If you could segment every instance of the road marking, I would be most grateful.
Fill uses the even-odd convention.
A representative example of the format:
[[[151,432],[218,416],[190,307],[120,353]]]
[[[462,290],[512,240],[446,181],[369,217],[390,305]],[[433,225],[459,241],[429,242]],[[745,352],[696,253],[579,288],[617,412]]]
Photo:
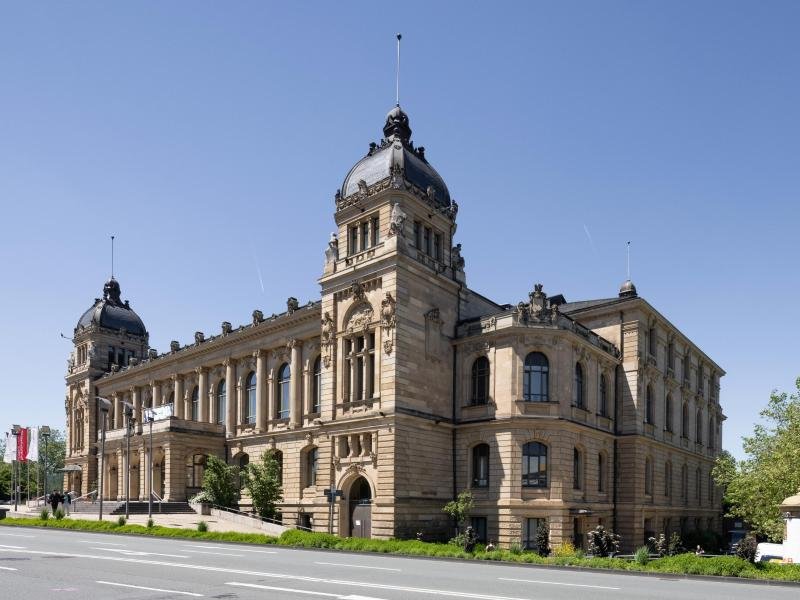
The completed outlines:
[[[238,552],[256,553],[267,554],[277,554],[277,551],[256,550],[250,549],[245,549],[236,547],[207,545],[185,545],[182,547],[189,549],[198,548],[207,548],[224,550],[228,550]]]
[[[158,556],[176,558],[190,558],[186,555],[180,555],[156,553],[141,551],[137,551],[124,549],[110,548],[102,548],[96,547],[92,549],[108,552],[116,552],[121,553],[127,556]]]
[[[340,563],[324,562],[319,562],[315,561],[315,564],[355,568],[370,569],[390,571],[400,572],[402,570],[398,568],[377,567],[375,566],[369,566],[349,564]]]
[[[339,600],[383,600],[379,598],[356,595],[349,595],[345,596],[337,594],[289,588],[252,584],[237,582],[229,582],[225,584],[227,585],[277,591],[282,591],[294,593],[330,597],[336,598]]]
[[[31,535],[14,534],[10,533],[0,533],[0,536],[14,537],[29,538],[34,538],[37,536]]]
[[[191,550],[190,552],[202,554],[222,556],[233,557],[241,557],[244,555],[216,552],[212,552],[196,550]]]
[[[597,585],[581,584],[567,583],[547,581],[510,578],[505,578],[501,577],[497,580],[519,582],[554,585],[600,589],[613,590],[620,590],[621,588],[617,587],[601,586]]]
[[[96,583],[106,585],[138,589],[150,591],[163,592],[168,593],[185,595],[197,597],[203,597],[203,594],[196,593],[192,592],[155,588],[135,585],[112,582],[104,581],[96,581]]]
[[[16,571],[18,570],[17,568],[0,566],[0,570],[12,571]]]
[[[341,580],[277,573],[226,568],[209,565],[201,565],[134,558],[127,556],[93,555],[65,552],[33,550],[10,550],[0,547],[0,552],[17,552],[23,554],[58,556],[134,563],[132,564],[152,565],[215,572],[254,576],[258,577],[326,584],[377,589],[462,598],[469,598],[475,600],[525,600],[518,597],[514,597],[426,588],[422,588],[347,580]]]
[[[25,547],[10,545],[4,545],[0,544],[0,548],[14,549],[21,550],[25,549]]]
[[[79,543],[87,543],[104,545],[115,546],[127,546],[127,544],[115,543],[105,542],[94,540],[78,540]]]

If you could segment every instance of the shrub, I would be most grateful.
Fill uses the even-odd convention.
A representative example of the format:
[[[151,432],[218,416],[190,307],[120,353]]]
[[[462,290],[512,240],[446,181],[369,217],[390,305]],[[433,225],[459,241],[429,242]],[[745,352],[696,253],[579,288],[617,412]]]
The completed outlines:
[[[454,520],[459,531],[461,530],[470,512],[473,507],[474,501],[472,493],[468,489],[459,493],[456,499],[447,503],[442,510]]]
[[[251,498],[255,511],[263,518],[274,518],[276,514],[276,505],[282,498],[281,474],[282,466],[277,458],[275,449],[263,452],[260,461],[249,464],[242,473],[244,484]]]
[[[45,508],[41,510],[39,516],[40,520],[45,521],[49,519],[50,515],[49,510]]]
[[[752,536],[747,536],[739,542],[735,552],[736,556],[751,563],[755,562],[757,550],[757,540]]]
[[[571,557],[576,557],[576,550],[574,546],[570,541],[566,541],[552,549],[551,556],[558,558]]]
[[[638,565],[642,566],[646,565],[649,561],[649,549],[645,546],[641,546],[635,551],[634,556],[634,562]]]
[[[193,503],[203,503],[212,504],[214,503],[210,495],[204,490],[202,490],[196,494],[188,499],[188,502]]]
[[[65,518],[65,513],[63,509],[59,507],[60,508],[57,508],[54,514],[54,518],[57,520],[61,520]]]
[[[146,526],[148,529],[152,529],[154,526],[154,522],[152,518],[149,518],[147,522]]]
[[[204,521],[199,521],[197,525],[197,530],[200,532],[207,532],[208,530],[208,524]]]
[[[658,554],[659,558],[665,556],[667,552],[668,543],[664,535],[665,534],[659,534],[658,537],[652,537],[648,538],[647,543],[648,548],[651,553]]]
[[[595,529],[587,534],[589,548],[589,552],[595,556],[600,557],[607,557],[619,551],[620,543],[620,536],[611,532],[606,530],[602,525],[598,525]]]
[[[536,552],[541,556],[546,556],[550,553],[549,542],[549,527],[546,522],[542,522],[539,527],[536,533]]]
[[[669,542],[667,548],[667,556],[675,556],[684,552],[685,550],[681,536],[677,532],[673,532],[670,537]]]
[[[223,507],[230,508],[236,504],[239,495],[238,490],[237,479],[238,469],[228,465],[222,460],[213,455],[208,455],[203,478],[203,491],[208,499],[207,502]]]
[[[117,523],[119,527],[126,525],[126,518],[124,515],[120,515],[118,518]]]
[[[513,555],[519,555],[522,553],[522,549],[520,543],[516,542],[514,542],[510,545],[509,550],[509,552]]]

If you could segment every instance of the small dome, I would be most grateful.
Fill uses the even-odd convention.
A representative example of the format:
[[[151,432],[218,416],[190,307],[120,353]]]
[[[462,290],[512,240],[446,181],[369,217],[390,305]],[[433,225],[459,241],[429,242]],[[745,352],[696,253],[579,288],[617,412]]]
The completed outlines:
[[[341,190],[341,197],[347,197],[359,191],[359,185],[362,181],[369,187],[392,176],[396,172],[402,173],[405,181],[416,187],[424,193],[432,192],[436,203],[443,206],[449,206],[451,201],[448,189],[442,178],[427,161],[423,147],[415,148],[410,139],[411,131],[408,115],[397,105],[387,115],[383,130],[385,138],[380,145],[371,144],[368,154],[352,167],[344,181]]]
[[[637,291],[635,286],[631,280],[627,280],[620,286],[619,296],[620,298],[637,297]]]
[[[96,299],[94,304],[83,314],[77,325],[76,330],[94,326],[117,330],[124,330],[133,335],[144,336],[148,334],[141,319],[130,307],[128,301],[121,302],[121,291],[119,283],[113,277],[104,284],[103,297]]]

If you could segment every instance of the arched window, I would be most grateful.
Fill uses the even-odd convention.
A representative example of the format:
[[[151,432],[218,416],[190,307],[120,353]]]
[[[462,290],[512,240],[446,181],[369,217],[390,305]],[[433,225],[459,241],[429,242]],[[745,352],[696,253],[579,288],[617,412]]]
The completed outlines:
[[[606,493],[607,466],[607,462],[605,452],[598,453],[598,492],[602,493]]]
[[[598,413],[602,416],[608,416],[609,412],[608,407],[608,388],[606,379],[605,374],[601,373],[600,378],[599,402],[599,406]]]
[[[312,447],[306,452],[305,456],[306,462],[305,466],[306,476],[306,486],[312,486],[316,485],[317,477],[319,455],[318,454],[318,447]]]
[[[225,422],[226,408],[226,381],[222,378],[217,385],[216,404],[215,411],[216,409],[216,421],[219,425]]]
[[[664,488],[664,496],[670,498],[672,495],[672,467],[671,462],[667,461],[664,468],[664,481],[665,479]]]
[[[684,464],[681,470],[681,484],[682,498],[684,502],[688,502],[688,465]]]
[[[708,443],[708,447],[713,449],[715,446],[715,434],[714,417],[710,415],[708,423],[708,438],[707,436]]]
[[[191,397],[191,419],[195,421],[199,420],[199,389],[197,385],[193,389]]]
[[[245,387],[246,398],[245,409],[245,423],[250,424],[255,424],[257,407],[257,378],[256,373],[251,371],[246,378]]]
[[[648,457],[645,461],[645,495],[652,495],[653,491],[653,475],[652,460]]]
[[[649,384],[646,389],[645,408],[645,423],[654,424],[654,403],[652,387]]]
[[[573,405],[579,408],[584,408],[585,406],[584,382],[583,369],[581,363],[576,363],[574,371],[573,394]]]
[[[712,474],[710,471],[708,478],[708,501],[710,506],[713,506],[715,502],[715,482]]]
[[[529,442],[523,445],[522,487],[547,487],[548,483],[547,474],[547,459],[548,449],[544,444],[537,442]]]
[[[284,363],[278,370],[277,396],[276,400],[277,418],[282,419],[289,418],[291,402],[291,370],[288,363]]]
[[[696,414],[696,443],[701,444],[702,442],[702,431],[703,427],[702,422],[702,409],[698,408]]]
[[[531,352],[526,356],[524,364],[523,393],[523,400],[533,402],[547,402],[549,399],[549,363],[547,358],[542,352]]]
[[[321,412],[321,357],[317,357],[313,365],[312,397],[311,412],[317,414]]]
[[[688,439],[689,423],[689,412],[688,403],[684,402],[682,406],[681,431],[682,437]]]
[[[573,488],[580,491],[583,487],[583,461],[582,452],[577,448],[573,448]]]
[[[472,487],[488,487],[489,483],[489,455],[490,449],[488,444],[483,443],[475,446],[472,450]]]
[[[667,394],[665,401],[665,430],[669,432],[673,431],[673,414],[672,398],[671,394]]]
[[[476,359],[472,364],[471,379],[471,405],[477,405],[487,404],[489,397],[490,369],[488,358],[481,356]]]
[[[699,467],[696,470],[696,499],[699,503],[701,500],[701,471]]]

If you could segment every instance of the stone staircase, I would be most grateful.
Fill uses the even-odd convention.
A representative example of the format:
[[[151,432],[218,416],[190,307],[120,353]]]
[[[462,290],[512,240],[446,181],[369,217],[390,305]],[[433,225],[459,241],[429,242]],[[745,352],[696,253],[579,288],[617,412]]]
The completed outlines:
[[[166,501],[161,503],[153,502],[152,511],[155,514],[197,514],[191,507],[188,502],[170,502]],[[129,514],[134,515],[148,514],[148,502],[144,501],[133,501],[129,503]],[[125,515],[125,502],[120,502],[114,509],[109,512],[113,515]]]

